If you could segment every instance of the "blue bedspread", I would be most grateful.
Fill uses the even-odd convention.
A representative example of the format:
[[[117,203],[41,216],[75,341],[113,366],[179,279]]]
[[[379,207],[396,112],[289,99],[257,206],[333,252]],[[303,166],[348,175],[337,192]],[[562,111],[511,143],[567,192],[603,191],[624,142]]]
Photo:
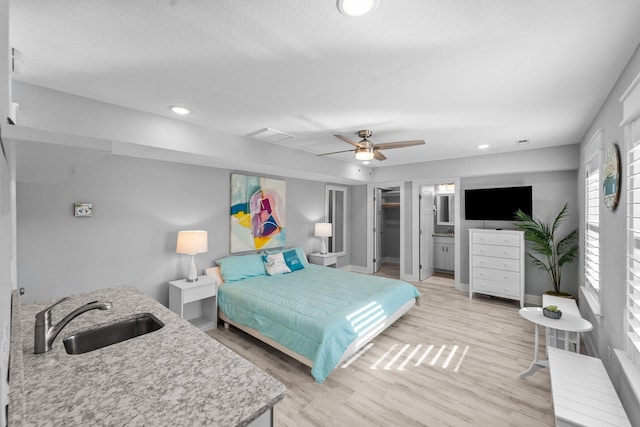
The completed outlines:
[[[357,339],[364,339],[379,332],[382,327],[382,321],[409,300],[420,295],[416,288],[408,283],[392,279],[355,273],[308,264],[304,269],[291,273],[272,276],[263,275],[225,284],[219,288],[218,300],[219,308],[230,320],[255,329],[265,336],[300,354],[313,361],[312,374],[318,383],[322,383],[337,364],[350,343]]]

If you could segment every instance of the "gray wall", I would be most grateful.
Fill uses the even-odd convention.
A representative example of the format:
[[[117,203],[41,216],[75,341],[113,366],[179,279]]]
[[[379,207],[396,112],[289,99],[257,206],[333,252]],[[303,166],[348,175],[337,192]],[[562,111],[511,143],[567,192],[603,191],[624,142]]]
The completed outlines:
[[[5,414],[5,407],[8,397],[8,383],[9,335],[11,304],[11,292],[13,287],[11,275],[12,245],[13,238],[12,233],[12,207],[10,191],[10,172],[4,156],[0,153],[0,329],[0,343],[6,343],[6,353],[0,353],[0,425],[5,425],[6,421]],[[6,118],[9,114],[9,108],[11,100],[10,70],[9,61],[9,1],[0,1],[0,135],[7,126]]]
[[[19,286],[26,288],[25,300],[39,300],[121,284],[131,284],[166,305],[168,301],[168,281],[186,277],[189,256],[175,254],[177,231],[185,229],[208,229],[209,252],[195,256],[200,271],[215,259],[229,254],[229,206],[230,170],[110,155],[53,183],[18,183],[17,212]],[[313,235],[313,224],[324,217],[324,183],[287,178],[287,246],[302,245],[307,253],[318,251],[321,243]],[[93,203],[93,217],[77,218],[72,215],[73,202]]]
[[[345,265],[351,265],[364,268],[367,264],[367,235],[366,231],[367,219],[367,185],[360,185],[358,186],[350,186],[348,190],[349,196],[349,205],[348,209],[349,223],[349,232],[348,261]]]
[[[531,185],[533,189],[533,216],[547,222],[551,222],[565,203],[568,203],[568,215],[559,231],[559,235],[563,236],[571,230],[578,227],[579,217],[576,196],[577,192],[576,171],[551,172],[492,176],[462,179],[460,184],[461,212],[462,221],[456,232],[460,233],[460,238],[462,249],[460,254],[461,262],[460,275],[461,283],[469,284],[469,241],[468,228],[495,228],[514,229],[513,222],[509,221],[470,221],[464,220],[464,189]],[[547,290],[551,290],[552,286],[546,274],[535,268],[527,261],[525,265],[525,294],[540,296]],[[564,266],[562,274],[562,290],[578,297],[578,280],[577,276],[578,264],[577,260],[571,264]]]

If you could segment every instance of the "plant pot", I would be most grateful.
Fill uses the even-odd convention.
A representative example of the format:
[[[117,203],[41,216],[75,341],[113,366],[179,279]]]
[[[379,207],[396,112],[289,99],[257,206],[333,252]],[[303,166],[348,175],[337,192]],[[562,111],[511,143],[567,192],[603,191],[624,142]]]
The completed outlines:
[[[543,308],[543,315],[546,317],[554,319],[560,319],[562,315],[562,312],[560,311],[552,311],[545,308]]]
[[[547,291],[543,294],[554,296],[566,298],[571,299],[575,299],[575,298],[572,294],[564,292]]]

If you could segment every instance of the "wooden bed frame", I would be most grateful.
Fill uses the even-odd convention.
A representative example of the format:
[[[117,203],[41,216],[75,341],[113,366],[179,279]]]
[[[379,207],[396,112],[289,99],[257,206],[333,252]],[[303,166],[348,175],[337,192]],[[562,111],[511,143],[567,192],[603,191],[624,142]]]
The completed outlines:
[[[258,331],[247,326],[239,324],[230,320],[218,309],[218,318],[222,320],[226,330],[231,325],[247,333],[272,347],[289,356],[309,367],[313,367],[313,362],[309,359],[289,349],[269,338],[263,335]],[[413,298],[404,304],[395,312],[384,320],[383,326],[379,331],[363,340],[358,338],[349,345],[337,365],[344,362],[354,355],[355,353],[381,333],[408,311],[416,304],[416,299]]]

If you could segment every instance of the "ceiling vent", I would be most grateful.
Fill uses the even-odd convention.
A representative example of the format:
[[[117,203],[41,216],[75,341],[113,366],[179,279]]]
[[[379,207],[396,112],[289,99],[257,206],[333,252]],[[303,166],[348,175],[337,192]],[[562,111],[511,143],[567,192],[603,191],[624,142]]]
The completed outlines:
[[[265,128],[258,131],[246,135],[251,138],[273,143],[280,142],[294,137],[295,136],[270,128]]]

